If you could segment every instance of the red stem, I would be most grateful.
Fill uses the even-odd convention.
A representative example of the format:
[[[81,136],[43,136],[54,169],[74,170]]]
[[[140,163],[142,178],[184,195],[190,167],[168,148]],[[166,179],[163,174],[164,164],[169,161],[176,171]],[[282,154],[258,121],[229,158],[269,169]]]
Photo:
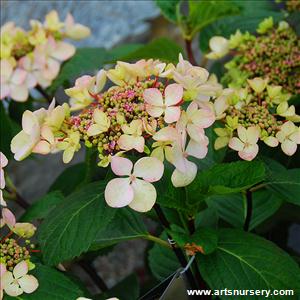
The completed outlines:
[[[185,44],[188,57],[189,60],[192,65],[197,65],[193,52],[192,47],[192,41],[190,40],[185,40]]]

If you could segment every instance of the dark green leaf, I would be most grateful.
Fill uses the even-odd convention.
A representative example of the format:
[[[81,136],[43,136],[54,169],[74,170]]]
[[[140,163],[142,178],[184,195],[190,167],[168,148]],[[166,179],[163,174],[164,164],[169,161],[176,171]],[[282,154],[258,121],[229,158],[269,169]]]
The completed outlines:
[[[36,264],[36,268],[29,273],[35,276],[39,282],[39,287],[34,293],[30,294],[23,294],[17,298],[5,297],[4,299],[37,300],[74,300],[81,296],[85,296],[84,293],[76,283],[71,279],[55,269],[41,264]]]
[[[176,12],[180,4],[181,0],[155,0],[156,5],[160,8],[161,11],[165,18],[172,22],[176,23],[177,21],[177,14]]]
[[[103,195],[106,183],[104,182],[96,182],[88,185],[68,196],[64,202],[56,206],[46,218],[38,230],[38,240],[40,244],[44,261],[50,265],[55,265],[65,260],[73,258],[88,250],[91,244],[95,239],[98,231],[106,227],[112,220],[116,210],[107,206]]]
[[[145,238],[148,234],[147,230],[139,214],[127,208],[122,208],[117,211],[114,217],[111,222],[111,226],[104,228],[98,232],[96,237],[91,246],[90,250],[96,250],[113,245],[122,241],[141,238]]]
[[[183,49],[177,44],[173,41],[167,38],[160,38],[153,40],[149,43],[139,48],[135,51],[119,59],[126,61],[142,59],[148,59],[152,58],[155,59],[159,59],[166,62],[171,62],[176,63],[178,60],[179,53],[183,53]]]
[[[38,200],[30,207],[29,207],[21,218],[22,223],[23,222],[29,222],[38,219],[42,219],[46,217],[54,208],[57,205],[62,202],[63,202],[64,198],[63,194],[59,191],[55,191],[48,194],[47,194]]]
[[[157,202],[163,206],[166,207],[188,212],[190,208],[186,206],[185,199],[185,192],[183,188],[175,188],[172,183],[171,181],[172,167],[168,165],[166,166],[165,167],[164,176],[162,177],[160,181],[155,184],[157,191]]]
[[[19,126],[12,120],[10,118],[7,114],[4,107],[3,102],[4,101],[0,101],[0,150],[8,157],[6,158],[10,158],[12,154],[10,150],[10,143],[13,137],[21,130]]]
[[[300,290],[300,271],[299,267],[291,257],[274,244],[260,237],[242,231],[229,229],[223,229],[219,231],[219,242],[217,250],[210,255],[206,256],[202,255],[198,256],[198,260],[200,271],[204,279],[212,289],[245,290],[289,290],[293,289],[296,295]],[[222,299],[253,299],[253,296],[237,296],[227,297],[223,295],[218,296]],[[269,299],[282,299],[278,296],[270,296]],[[289,298],[296,299],[296,296]],[[261,297],[256,298],[261,300]]]
[[[198,227],[195,232],[191,235],[186,234],[184,231],[178,231],[177,227],[172,227],[172,230],[170,230],[170,234],[175,241],[177,242],[180,247],[184,247],[187,243],[191,244],[195,244],[203,249],[204,254],[210,254],[216,249],[218,241],[218,237],[215,230],[210,228],[200,228]]]
[[[300,169],[290,169],[288,170],[284,170],[280,172],[269,172],[269,175],[267,183],[268,183],[268,187],[273,191],[282,196],[282,198],[288,202],[298,205],[300,205]]]
[[[94,299],[97,300],[105,300],[112,297],[118,297],[119,299],[126,300],[135,300],[139,298],[139,287],[137,278],[135,274],[132,274],[124,279],[107,292],[103,293]]]
[[[49,190],[49,192],[54,191],[60,191],[66,196],[73,192],[80,184],[84,181],[86,173],[86,167],[84,163],[81,163],[74,165],[67,168],[59,175],[51,186]]]
[[[239,194],[223,195],[215,195],[208,198],[207,201],[209,207],[214,209],[218,213],[219,217],[235,227],[242,228],[244,224],[246,216],[246,200],[240,192]],[[275,194],[268,190],[259,190],[253,193],[253,207],[251,220],[250,224],[249,229],[252,230],[271,216],[279,209],[282,203],[282,199]]]
[[[171,274],[177,270],[180,266],[176,257],[172,250],[157,244],[155,244],[152,249],[148,252],[149,256],[148,255],[149,265],[150,269],[153,274],[158,280],[162,280],[166,278]],[[165,240],[167,240],[167,236],[164,232],[160,237]]]
[[[254,161],[250,162],[244,161],[240,161],[236,162],[218,164],[207,170],[198,173],[194,181],[190,185],[186,187],[187,197],[187,202],[190,204],[194,204],[205,200],[206,197],[217,194],[230,194],[245,190],[250,187],[264,180],[265,176],[265,171],[264,164],[259,161]]]
[[[96,73],[101,67],[107,58],[107,51],[103,48],[77,48],[75,55],[69,60],[63,64],[59,74],[57,78],[53,82],[50,88],[50,92],[55,92],[58,87],[63,86],[65,82],[69,82],[75,79],[81,75],[89,73]]]

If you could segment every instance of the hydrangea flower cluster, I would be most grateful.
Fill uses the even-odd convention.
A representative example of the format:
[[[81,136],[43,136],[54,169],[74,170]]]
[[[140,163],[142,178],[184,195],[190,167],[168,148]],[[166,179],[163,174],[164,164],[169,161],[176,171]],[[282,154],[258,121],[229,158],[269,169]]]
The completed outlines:
[[[206,156],[209,142],[204,130],[215,122],[215,110],[210,100],[218,96],[223,90],[214,77],[210,77],[206,69],[192,65],[180,55],[178,65],[163,63],[157,60],[141,60],[132,64],[119,61],[114,69],[99,71],[96,76],[83,76],[77,79],[74,87],[65,91],[70,97],[70,105],[56,106],[53,101],[48,110],[42,109],[34,112],[26,111],[23,116],[23,129],[12,141],[11,148],[16,160],[22,160],[31,153],[45,154],[63,151],[63,162],[68,163],[79,149],[81,140],[87,148],[94,147],[99,151],[99,166],[106,167],[111,163],[112,170],[116,175],[127,177],[113,179],[106,187],[105,197],[108,204],[113,207],[122,207],[128,205],[135,210],[143,212],[151,209],[156,199],[156,192],[152,182],[158,181],[162,177],[164,169],[163,163],[165,159],[175,167],[171,180],[174,186],[179,187],[190,184],[195,178],[197,171],[197,165],[188,159],[190,156],[201,159]],[[141,158],[133,165],[129,159],[122,157],[132,152],[147,157]],[[114,85],[103,91],[108,78]],[[189,100],[189,105],[182,105]]]
[[[221,58],[231,50],[234,55],[233,59],[228,62],[225,66],[227,71],[222,79],[223,83],[232,87],[241,87],[245,84],[246,80],[256,77],[268,78],[270,83],[274,85],[281,85],[285,91],[295,94],[300,93],[300,41],[295,31],[284,21],[280,22],[275,28],[272,16],[259,24],[257,31],[258,36],[253,35],[248,32],[242,34],[239,30],[227,40],[223,37],[213,37],[210,41],[210,47],[212,52],[207,55],[208,58],[213,59]]]
[[[231,149],[238,151],[238,155],[245,160],[253,160],[256,156],[259,150],[257,142],[261,140],[270,147],[277,147],[280,143],[282,151],[289,156],[294,155],[297,149],[297,144],[300,144],[300,128],[294,124],[300,121],[300,116],[296,114],[294,105],[289,105],[288,102],[290,95],[282,91],[282,86],[269,85],[267,80],[258,77],[251,80],[247,80],[248,84],[244,88],[238,89],[228,89],[224,90],[222,95],[215,100],[214,105],[218,112],[217,117],[224,123],[224,127],[214,129],[218,137],[214,144],[215,149],[219,149],[228,145]]]
[[[35,226],[29,223],[18,223],[13,213],[7,208],[7,204],[3,197],[3,190],[6,184],[3,168],[8,164],[8,160],[2,152],[0,152],[1,164],[0,174],[1,176],[1,189],[0,197],[1,213],[0,226],[1,230],[0,239],[0,299],[3,299],[3,291],[10,296],[16,297],[22,294],[23,292],[28,293],[34,292],[38,287],[38,281],[34,276],[26,274],[36,266],[30,261],[32,248],[34,248],[34,244],[31,243],[30,239],[34,234],[36,230]],[[22,240],[24,240],[24,245],[21,245]],[[10,237],[14,234],[16,238]],[[5,230],[9,234],[5,234]]]
[[[46,15],[44,23],[34,20],[30,20],[31,29],[28,31],[16,26],[13,22],[8,22],[1,27],[1,51],[0,55],[1,61],[1,94],[0,99],[9,98],[19,102],[23,102],[27,100],[29,95],[29,90],[37,86],[44,88],[48,88],[59,73],[61,63],[67,60],[75,54],[75,47],[71,44],[64,41],[67,38],[77,40],[82,39],[90,35],[89,28],[75,22],[71,14],[68,14],[64,22],[61,22],[56,11],[52,11]]]

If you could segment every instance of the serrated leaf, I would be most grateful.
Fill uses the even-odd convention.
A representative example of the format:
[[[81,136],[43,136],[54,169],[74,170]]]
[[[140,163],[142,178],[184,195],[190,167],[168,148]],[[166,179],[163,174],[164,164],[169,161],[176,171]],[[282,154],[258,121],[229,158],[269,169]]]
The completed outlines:
[[[225,195],[215,195],[210,197],[206,200],[209,207],[217,211],[219,217],[235,227],[242,228],[245,222],[247,208],[246,207],[246,201],[241,193],[237,194]],[[265,189],[263,190],[259,190],[253,193],[253,206],[251,219],[249,229],[252,230],[274,214],[280,207],[282,203],[282,199],[270,191]]]
[[[205,200],[206,197],[218,194],[230,194],[242,191],[264,180],[265,178],[265,171],[264,164],[259,161],[254,161],[250,162],[244,161],[239,161],[237,162],[217,164],[211,168],[198,173],[194,181],[186,187],[187,197],[187,202],[191,204],[200,202]]]
[[[153,244],[155,245],[152,247],[148,253],[148,256],[149,266],[153,275],[159,280],[162,280],[166,278],[180,267],[180,265],[175,255],[171,249],[169,249],[157,244]],[[165,240],[167,240],[167,235],[164,233],[159,237]]]
[[[148,59],[152,58],[155,59],[159,59],[165,62],[170,62],[174,63],[178,62],[179,53],[183,53],[183,49],[179,45],[173,41],[167,38],[158,38],[139,48],[135,51],[119,59],[121,60],[128,61],[142,59]]]
[[[57,270],[47,266],[40,264],[36,264],[36,268],[34,270],[30,271],[30,275],[34,275],[38,279],[39,283],[39,287],[34,293],[30,294],[23,294],[15,298],[5,296],[4,300],[14,299],[27,300],[71,300],[76,299],[81,296],[85,296],[84,293],[76,283],[70,278]]]
[[[300,271],[299,267],[296,263],[289,255],[272,243],[258,236],[238,230],[228,229],[221,229],[219,232],[219,242],[217,250],[208,256],[199,256],[197,258],[201,274],[212,290],[220,290],[224,289],[233,290],[293,290],[296,295],[300,292]],[[253,296],[224,296],[224,294],[219,296],[222,299],[253,299]],[[269,299],[280,299],[280,297],[270,295]],[[290,298],[296,300],[296,296]]]
[[[57,78],[53,82],[49,90],[51,93],[55,92],[58,87],[63,86],[65,82],[69,82],[75,79],[81,75],[92,73],[96,73],[101,67],[107,58],[107,51],[103,48],[77,48],[74,56],[69,60],[65,62],[62,66],[59,74]]]
[[[107,206],[103,196],[106,182],[96,182],[88,185],[68,196],[64,202],[59,205],[49,214],[41,225],[38,230],[38,240],[41,247],[44,263],[51,265],[55,265],[61,262],[75,257],[88,250],[91,244],[94,240],[99,230],[106,228],[113,218],[116,210]]]
[[[95,298],[95,300],[105,300],[111,297],[117,297],[123,300],[134,300],[138,299],[139,295],[139,286],[137,278],[135,274],[132,274],[127,277],[113,287],[107,292],[103,293]]]
[[[135,239],[141,238],[145,238],[148,234],[147,230],[139,214],[127,208],[120,208],[116,213],[114,217],[111,222],[112,225],[99,231],[97,235],[90,248],[91,251],[96,250],[113,245],[122,241],[130,240]]]
[[[177,13],[176,15],[177,8],[180,4],[181,0],[155,0],[156,5],[160,8],[161,11],[165,18],[169,20],[171,22],[176,23],[177,21]]]
[[[59,191],[54,191],[44,196],[36,201],[33,205],[29,207],[21,218],[22,223],[23,222],[29,222],[38,219],[42,219],[46,217],[55,207],[55,206],[64,201],[64,197],[62,193]]]
[[[83,182],[86,174],[86,167],[84,163],[78,163],[78,164],[71,166],[67,168],[56,178],[54,182],[49,189],[49,192],[56,191],[60,191],[66,196],[73,192]]]

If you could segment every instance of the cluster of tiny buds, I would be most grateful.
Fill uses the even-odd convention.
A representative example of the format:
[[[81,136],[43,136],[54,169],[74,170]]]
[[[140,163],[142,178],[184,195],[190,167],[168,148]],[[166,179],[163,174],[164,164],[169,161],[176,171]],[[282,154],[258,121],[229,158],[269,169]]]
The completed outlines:
[[[19,246],[18,241],[12,238],[7,238],[5,241],[1,242],[0,249],[1,247],[0,258],[0,262],[5,264],[7,269],[11,272],[15,266],[16,265],[20,262],[24,260],[29,260],[30,258],[30,250],[28,249],[32,249],[36,246],[29,241],[31,240],[25,240],[25,245],[27,246]]]
[[[256,102],[251,102],[247,105],[239,109],[238,109],[233,106],[229,107],[227,111],[230,116],[234,117],[238,117],[238,123],[246,128],[250,127],[254,125],[258,125],[262,129],[266,130],[270,136],[275,136],[283,122],[279,120],[269,112],[266,101],[263,101],[261,105]]]
[[[85,109],[78,115],[70,117],[71,130],[79,132],[82,139],[87,147],[97,147],[100,154],[104,156],[112,155],[121,150],[117,142],[122,134],[122,124],[130,124],[131,120],[139,119],[144,120],[150,123],[155,119],[146,112],[143,96],[143,93],[145,89],[153,87],[158,88],[162,93],[164,90],[164,85],[154,79],[148,79],[144,81],[139,81],[133,84],[128,84],[124,86],[116,86],[101,94],[95,96],[95,100],[89,107]],[[110,127],[108,131],[95,136],[88,136],[87,131],[93,123],[93,113],[97,108],[106,113],[110,120]],[[158,126],[163,127],[163,118],[161,117],[155,120],[158,122]]]
[[[248,78],[260,77],[269,78],[269,82],[275,85],[281,85],[287,91],[293,93],[300,93],[300,41],[295,32],[291,27],[289,27],[283,30],[278,29],[273,29],[262,35],[260,35],[255,38],[249,38],[237,47],[238,55],[228,65],[230,70],[231,69],[230,65],[249,75]],[[225,74],[226,80],[230,81],[231,77],[227,79]]]

